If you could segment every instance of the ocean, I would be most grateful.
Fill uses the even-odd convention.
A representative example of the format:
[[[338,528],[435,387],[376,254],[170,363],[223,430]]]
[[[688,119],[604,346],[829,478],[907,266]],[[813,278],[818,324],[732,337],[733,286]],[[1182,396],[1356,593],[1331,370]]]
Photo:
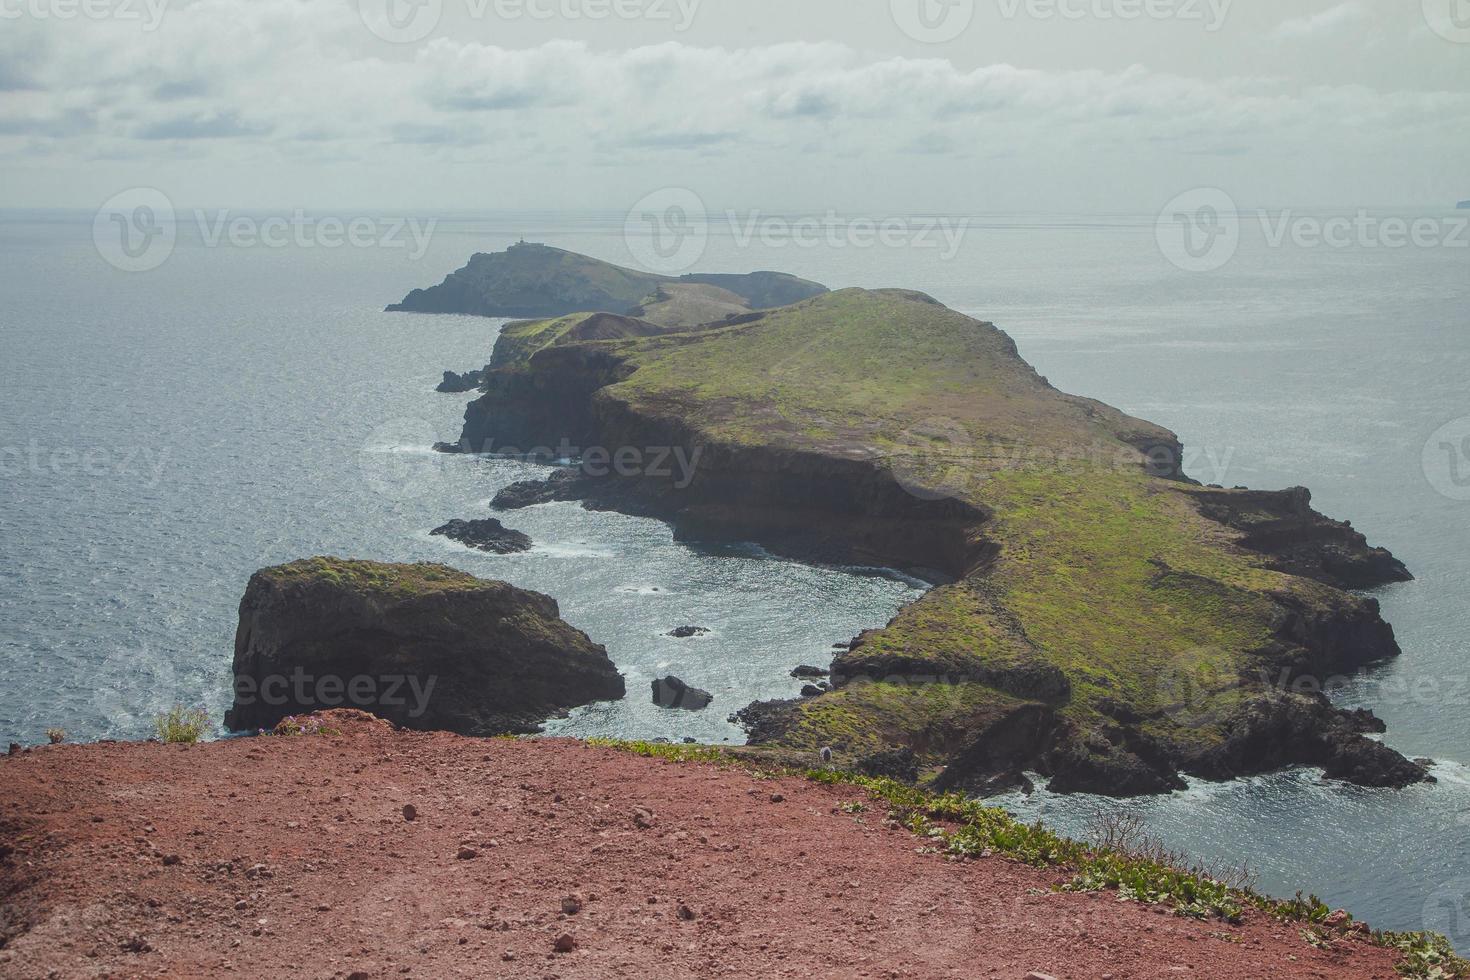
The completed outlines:
[[[176,704],[226,709],[236,607],[252,570],[310,554],[442,562],[554,595],[567,619],[604,644],[629,681],[629,698],[552,722],[551,733],[741,741],[726,715],[754,699],[795,695],[794,665],[827,662],[832,644],[883,623],[924,587],[891,571],[802,565],[747,546],[697,547],[675,542],[662,523],[559,504],[509,514],[506,523],[533,536],[531,553],[493,557],[428,534],[446,519],[484,516],[498,487],[545,472],[530,462],[432,454],[432,441],[455,439],[467,396],[434,393],[441,371],[483,366],[504,320],[381,313],[411,288],[436,283],[475,251],[499,250],[522,236],[629,265],[652,254],[619,214],[509,212],[412,216],[424,239],[394,232],[395,215],[315,215],[359,222],[365,233],[340,244],[313,222],[302,236],[215,235],[222,213],[182,213],[172,251],[156,268],[128,273],[95,239],[91,213],[0,211],[0,741],[38,742],[54,726],[74,740],[147,737],[155,712]],[[870,236],[821,209],[806,215],[748,213],[714,222],[695,256],[700,271],[779,269],[836,286],[908,286],[1004,328],[1053,384],[1173,428],[1186,443],[1188,473],[1206,482],[1269,488],[1309,485],[1317,508],[1353,524],[1406,562],[1417,580],[1376,591],[1405,651],[1399,661],[1343,681],[1337,699],[1377,710],[1396,749],[1436,760],[1437,784],[1380,792],[1325,782],[1303,769],[1134,801],[1013,793],[1000,803],[1079,835],[1099,807],[1130,809],[1169,845],[1202,857],[1246,860],[1269,893],[1313,892],[1384,928],[1440,930],[1470,950],[1470,667],[1465,657],[1470,549],[1470,252],[1450,210],[1247,214],[1232,254],[1162,247],[1154,214],[894,216],[891,236]],[[647,685],[668,672],[714,693],[709,711],[672,713],[652,706]],[[1391,221],[1439,231],[1394,247]],[[248,231],[291,214],[226,213]],[[1313,239],[1336,220],[1373,233]],[[664,634],[683,624],[709,627],[709,635],[679,641]],[[805,218],[836,232],[800,234]]]

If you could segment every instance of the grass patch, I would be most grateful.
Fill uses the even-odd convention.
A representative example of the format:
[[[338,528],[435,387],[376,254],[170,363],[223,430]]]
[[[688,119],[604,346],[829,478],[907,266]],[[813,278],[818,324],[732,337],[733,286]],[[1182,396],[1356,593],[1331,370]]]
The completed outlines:
[[[177,706],[155,717],[155,730],[161,742],[175,744],[194,744],[213,727],[206,711],[200,708],[187,709]]]
[[[882,751],[896,744],[910,745],[923,761],[936,762],[944,753],[963,744],[972,733],[1023,702],[980,683],[932,683],[910,684],[886,681],[853,683],[819,697],[801,700],[794,706],[796,721],[780,739],[780,746],[814,753],[825,745],[848,757]]]
[[[543,348],[554,344],[592,314],[588,313],[578,313],[561,317],[539,320],[516,321],[506,325],[497,338],[491,364],[491,368],[525,367],[534,353]]]
[[[318,556],[264,569],[256,573],[278,583],[318,580],[340,587],[404,597],[438,592],[465,591],[485,587],[485,581],[446,565],[434,563],[395,564],[324,556]]]

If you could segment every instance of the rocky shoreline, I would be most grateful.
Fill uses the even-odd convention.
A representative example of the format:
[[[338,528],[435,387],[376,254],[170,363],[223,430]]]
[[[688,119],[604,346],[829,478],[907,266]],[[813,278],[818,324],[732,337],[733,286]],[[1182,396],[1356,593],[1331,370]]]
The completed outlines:
[[[895,465],[892,452],[874,451],[870,438],[807,439],[779,416],[733,438],[720,432],[759,408],[730,409],[680,393],[684,381],[664,364],[694,359],[701,345],[756,349],[773,323],[844,302],[922,319],[927,296],[849,290],[732,324],[691,329],[679,339],[643,336],[498,349],[480,396],[468,406],[460,444],[663,446],[701,452],[698,475],[686,488],[647,474],[593,476],[574,468],[503,489],[493,503],[502,510],[560,500],[667,520],[685,540],[749,540],[804,559],[896,567],[942,584],[883,629],[867,633],[834,659],[831,693],[749,709],[752,744],[808,751],[827,745],[848,759],[900,748],[918,751],[935,785],[993,788],[1039,770],[1060,790],[1127,795],[1175,790],[1181,773],[1221,780],[1293,765],[1320,766],[1332,777],[1373,786],[1401,786],[1430,778],[1425,768],[1364,735],[1362,725],[1333,707],[1311,684],[1400,654],[1374,599],[1347,591],[1411,578],[1403,565],[1347,525],[1315,512],[1303,488],[1271,492],[1201,487],[1177,471],[1182,448],[1173,433],[1037,382],[1002,333],[970,320],[990,359],[1045,412],[1130,459],[1125,466],[1077,465],[1156,510],[1144,519],[1184,527],[1190,550],[1176,566],[1171,544],[1137,560],[1137,588],[1148,602],[1186,609],[1197,623],[1190,631],[1224,639],[1180,644],[1183,655],[1129,676],[1109,678],[1065,662],[1073,652],[1038,644],[1017,605],[1008,562],[1020,543],[1012,530],[1016,503],[990,491],[999,483],[1052,471],[1023,464],[984,474],[946,454]],[[946,652],[951,643],[925,621],[959,603],[967,607],[945,632],[981,625],[998,656]],[[1134,598],[1117,596],[1118,608],[1093,608],[1105,620]],[[1076,474],[1054,466],[1069,494]],[[1067,560],[1107,561],[1106,552],[1091,552]],[[1236,614],[1251,627],[1249,636],[1230,625]]]

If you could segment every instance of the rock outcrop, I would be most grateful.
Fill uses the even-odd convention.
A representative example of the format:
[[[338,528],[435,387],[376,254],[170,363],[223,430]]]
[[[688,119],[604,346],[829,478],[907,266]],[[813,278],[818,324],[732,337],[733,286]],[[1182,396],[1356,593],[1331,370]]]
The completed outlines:
[[[285,716],[338,707],[360,708],[405,727],[480,735],[535,732],[543,720],[576,706],[624,696],[624,682],[602,647],[560,619],[556,602],[550,597],[433,564],[400,565],[317,557],[255,572],[241,603],[234,658],[235,700],[225,719],[233,730],[270,729]]]
[[[1230,490],[1203,487],[1190,490],[1204,515],[1245,533],[1238,543],[1268,556],[1271,567],[1347,589],[1366,588],[1414,579],[1407,568],[1385,548],[1369,546],[1365,537],[1348,523],[1327,518],[1310,507],[1311,493],[1306,487],[1294,487],[1279,491]]]
[[[474,549],[497,554],[507,554],[528,551],[533,543],[529,535],[506,527],[496,518],[470,520],[454,519],[432,530],[431,535],[444,536]]]
[[[448,370],[443,372],[443,379],[436,387],[436,391],[443,393],[464,393],[479,388],[484,381],[484,370],[469,370],[463,374]]]
[[[671,675],[666,677],[656,679],[651,682],[653,703],[663,708],[693,710],[700,710],[708,706],[713,700],[713,696],[707,691],[690,686],[677,677]]]

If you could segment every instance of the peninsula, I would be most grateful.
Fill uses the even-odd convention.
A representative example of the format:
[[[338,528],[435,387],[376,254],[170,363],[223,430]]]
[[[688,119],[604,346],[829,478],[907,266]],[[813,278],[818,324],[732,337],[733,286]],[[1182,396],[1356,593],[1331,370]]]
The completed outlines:
[[[1021,783],[1029,770],[1051,777],[1051,788],[1123,795],[1164,792],[1182,786],[1180,773],[1220,780],[1294,765],[1319,766],[1331,777],[1373,786],[1402,786],[1429,778],[1426,767],[1365,736],[1383,729],[1371,712],[1341,712],[1320,692],[1330,678],[1400,654],[1375,599],[1352,591],[1411,578],[1405,567],[1352,528],[1314,512],[1305,489],[1269,492],[1199,486],[1179,470],[1182,448],[1174,433],[1098,402],[1058,391],[1025,363],[1005,333],[913,291],[844,289],[769,310],[693,324],[594,311],[508,325],[467,413],[459,449],[496,445],[677,447],[701,460],[690,481],[652,473],[595,476],[566,470],[539,484],[517,484],[497,499],[503,508],[559,499],[665,518],[685,540],[745,539],[806,558],[913,569],[939,584],[884,627],[861,634],[831,662],[831,690],[807,699],[752,705],[741,713],[753,743],[777,755],[831,749],[839,765],[882,772],[897,755],[925,784],[986,792]]]

